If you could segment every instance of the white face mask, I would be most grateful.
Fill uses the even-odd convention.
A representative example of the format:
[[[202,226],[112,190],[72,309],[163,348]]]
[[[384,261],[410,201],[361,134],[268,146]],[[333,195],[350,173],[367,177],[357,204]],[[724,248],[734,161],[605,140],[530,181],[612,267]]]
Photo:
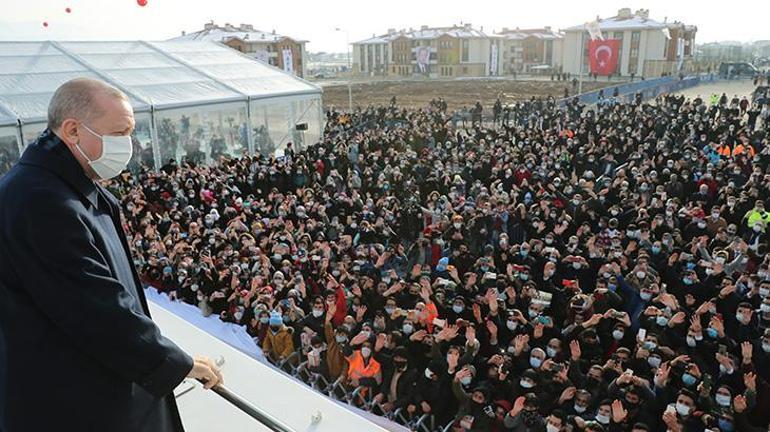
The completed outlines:
[[[83,127],[102,141],[102,155],[92,162],[77,143],[76,147],[83,157],[87,160],[89,165],[101,179],[110,179],[115,177],[121,173],[127,166],[133,154],[133,147],[130,135],[123,136],[99,135],[83,123]]]

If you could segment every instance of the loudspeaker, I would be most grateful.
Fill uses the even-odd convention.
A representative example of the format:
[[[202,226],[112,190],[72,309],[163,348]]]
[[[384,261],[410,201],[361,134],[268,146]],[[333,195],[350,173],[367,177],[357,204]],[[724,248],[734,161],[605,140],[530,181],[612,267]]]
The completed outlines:
[[[306,123],[295,124],[295,129],[299,131],[303,131],[308,130],[308,124]]]

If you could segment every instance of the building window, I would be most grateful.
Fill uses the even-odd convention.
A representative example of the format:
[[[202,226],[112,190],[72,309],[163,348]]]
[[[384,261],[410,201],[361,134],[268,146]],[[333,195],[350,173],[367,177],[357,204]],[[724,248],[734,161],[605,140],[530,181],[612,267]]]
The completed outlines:
[[[640,31],[633,31],[631,37],[631,42],[632,44],[636,43],[637,45],[640,41],[641,33]]]
[[[469,40],[467,39],[463,39],[462,42],[462,61],[465,62],[469,61]]]

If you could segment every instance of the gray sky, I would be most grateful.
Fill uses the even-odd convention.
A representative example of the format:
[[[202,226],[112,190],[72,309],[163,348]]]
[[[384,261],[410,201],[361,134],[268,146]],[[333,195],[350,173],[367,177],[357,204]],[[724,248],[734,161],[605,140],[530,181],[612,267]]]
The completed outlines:
[[[504,0],[392,0],[368,1],[304,0],[284,1],[228,0],[148,0],[147,7],[139,7],[134,0],[17,0],[0,15],[0,40],[45,40],[49,39],[86,40],[163,40],[180,34],[182,30],[193,31],[201,29],[205,22],[212,20],[219,24],[227,22],[234,24],[249,23],[262,30],[271,31],[310,41],[308,49],[312,51],[345,51],[345,32],[334,32],[335,26],[348,30],[351,42],[385,32],[389,28],[416,28],[422,25],[439,26],[469,22],[487,32],[505,27],[539,27],[550,25],[557,29],[586,22],[598,15],[605,17],[615,15],[619,7],[649,8],[651,18],[662,21],[666,16],[669,21],[677,20],[698,26],[697,43],[727,40],[751,41],[770,38],[770,29],[766,22],[770,12],[770,3],[762,1],[735,0],[720,4],[701,0],[591,1],[557,0],[528,2]],[[65,14],[65,7],[72,7],[72,14]],[[50,24],[48,28],[43,27],[44,20]]]

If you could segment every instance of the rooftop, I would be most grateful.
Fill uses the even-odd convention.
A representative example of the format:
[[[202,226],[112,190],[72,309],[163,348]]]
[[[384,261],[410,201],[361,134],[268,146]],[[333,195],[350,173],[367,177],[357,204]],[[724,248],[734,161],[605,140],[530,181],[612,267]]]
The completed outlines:
[[[671,22],[667,22],[667,18],[662,22],[654,20],[649,18],[649,9],[640,9],[634,12],[629,8],[623,8],[619,10],[617,15],[607,18],[597,18],[600,30],[624,30],[647,29],[657,29],[681,27],[686,27],[686,29],[695,28],[692,26],[686,26],[682,23],[677,21]],[[587,30],[586,24],[581,24],[564,29],[564,31],[580,31]]]
[[[419,29],[404,29],[396,31],[395,29],[389,29],[387,33],[379,36],[375,35],[370,38],[354,42],[354,44],[366,44],[387,43],[400,37],[417,40],[426,40],[435,39],[445,35],[457,38],[489,38],[490,36],[483,32],[483,26],[480,30],[474,28],[469,24],[457,25],[449,27],[435,27],[423,26]]]
[[[268,32],[256,29],[250,24],[241,24],[238,26],[234,26],[227,22],[223,27],[211,22],[205,24],[203,30],[190,33],[182,32],[182,35],[171,39],[173,41],[208,41],[221,42],[233,39],[238,39],[244,41],[253,41],[271,43],[287,38],[300,42],[308,42],[276,33],[275,30]]]
[[[539,39],[548,40],[560,39],[564,37],[564,34],[553,30],[551,27],[547,26],[543,28],[531,29],[521,29],[517,28],[513,29],[504,28],[500,31],[495,33],[495,37],[512,40],[521,40],[532,37]]]

